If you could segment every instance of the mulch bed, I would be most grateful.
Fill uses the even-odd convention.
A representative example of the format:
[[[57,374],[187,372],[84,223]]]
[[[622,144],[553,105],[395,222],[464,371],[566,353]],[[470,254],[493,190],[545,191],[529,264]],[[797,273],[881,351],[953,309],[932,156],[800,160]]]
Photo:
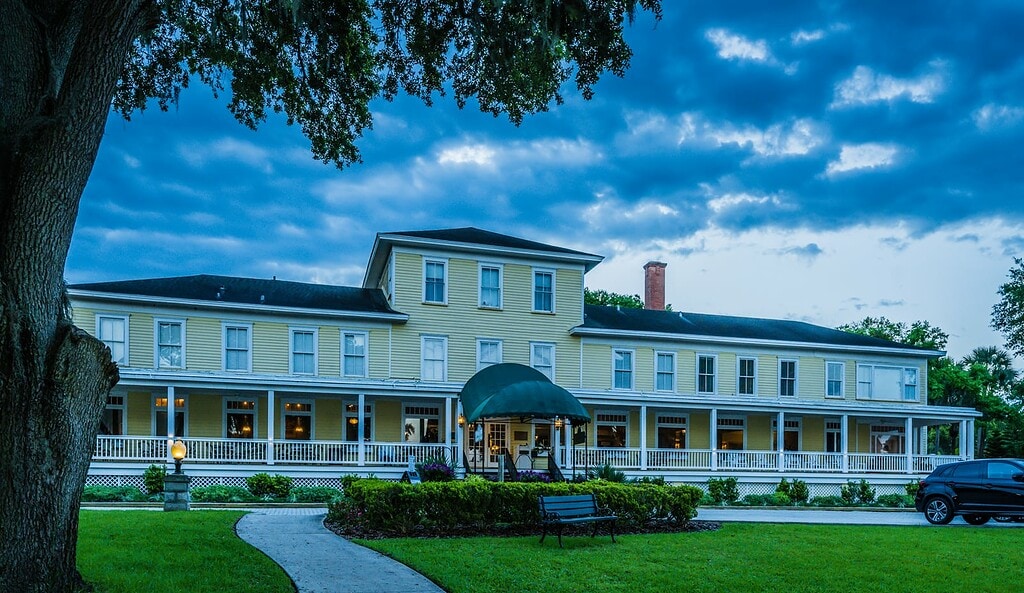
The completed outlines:
[[[336,534],[349,539],[380,539],[401,537],[426,538],[476,537],[485,536],[505,537],[514,536],[540,536],[541,530],[539,526],[501,525],[488,527],[472,526],[463,526],[453,529],[431,529],[419,526],[407,533],[393,533],[378,531],[355,525],[325,522],[325,526]],[[664,522],[626,528],[616,525],[616,535],[667,533],[687,533],[719,530],[720,522],[691,520],[683,524]],[[566,526],[563,531],[563,535],[590,535],[593,526],[579,525],[581,526]],[[607,527],[598,527],[598,535],[607,534]]]

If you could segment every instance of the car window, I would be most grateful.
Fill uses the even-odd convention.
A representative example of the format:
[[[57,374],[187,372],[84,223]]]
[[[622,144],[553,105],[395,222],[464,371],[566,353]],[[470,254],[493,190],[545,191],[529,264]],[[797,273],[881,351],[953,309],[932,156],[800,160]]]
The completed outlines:
[[[988,462],[988,469],[987,474],[989,479],[1003,479],[1007,480],[1011,479],[1013,474],[1021,471],[1018,467],[1012,464],[1004,462],[994,462]]]
[[[979,479],[985,477],[985,462],[976,462],[972,463],[966,463],[955,467],[952,476],[955,479]]]

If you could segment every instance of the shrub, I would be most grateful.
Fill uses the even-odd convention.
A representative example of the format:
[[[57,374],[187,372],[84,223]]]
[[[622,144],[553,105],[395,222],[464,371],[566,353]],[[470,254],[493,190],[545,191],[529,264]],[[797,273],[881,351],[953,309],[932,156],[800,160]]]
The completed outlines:
[[[549,475],[531,471],[524,471],[518,473],[518,481],[523,482],[537,482],[550,483],[551,479]]]
[[[641,476],[630,480],[630,483],[639,484],[652,484],[662,486],[666,484],[665,480],[663,476]]]
[[[588,472],[588,479],[595,480],[603,480],[616,483],[624,483],[626,479],[625,473],[614,468],[611,464],[606,462],[605,464],[596,467],[595,469]]]
[[[802,480],[796,479],[791,483],[788,495],[792,502],[802,504],[806,503],[809,497],[809,489],[806,482]]]
[[[445,482],[455,480],[455,473],[454,469],[447,461],[442,458],[429,458],[416,465],[416,467],[422,482]]]
[[[136,502],[148,500],[148,496],[138,488],[131,486],[114,487],[95,485],[91,485],[85,487],[81,498],[82,502]]]
[[[475,529],[486,531],[498,525],[508,525],[516,528],[535,527],[539,520],[537,501],[538,495],[562,495],[595,493],[599,506],[609,508],[625,527],[646,525],[654,521],[684,523],[695,516],[696,504],[701,494],[700,489],[689,486],[626,485],[601,481],[591,481],[583,484],[470,481],[430,482],[415,485],[375,480],[360,480],[349,484],[344,497],[330,506],[328,522],[385,535],[402,535],[427,532],[441,534],[450,533],[458,529]]]
[[[914,498],[910,496],[898,494],[889,494],[878,496],[876,501],[879,506],[902,508],[909,508],[914,506]]]
[[[272,476],[266,473],[258,473],[251,476],[246,479],[246,484],[249,491],[253,496],[263,499],[272,498],[284,499],[288,497],[293,481],[291,477],[282,475],[276,475]]]
[[[742,506],[767,506],[771,505],[774,494],[748,494],[734,504]]]
[[[288,502],[305,503],[329,503],[341,497],[343,493],[338,489],[326,487],[296,487],[291,489],[288,498]]]
[[[191,500],[194,502],[215,502],[219,503],[234,502],[255,502],[260,500],[245,488],[219,485],[213,485],[206,487],[199,487],[191,489]]]
[[[905,485],[905,489],[907,496],[912,497],[916,497],[917,493],[920,488],[920,481],[914,480],[909,482]]]
[[[164,488],[164,482],[167,472],[165,465],[152,464],[143,472],[143,479],[145,490],[148,494],[155,494],[163,492]]]
[[[874,501],[876,491],[869,484],[866,480],[862,479],[858,482],[848,481],[847,484],[841,487],[841,497],[847,506],[855,504],[869,504]]]
[[[848,503],[844,498],[833,496],[817,496],[809,500],[809,505],[817,507],[836,507],[849,506],[853,503]]]
[[[737,480],[734,476],[727,478],[710,478],[708,481],[708,494],[711,498],[714,504],[730,504],[736,501],[739,497],[739,493]]]

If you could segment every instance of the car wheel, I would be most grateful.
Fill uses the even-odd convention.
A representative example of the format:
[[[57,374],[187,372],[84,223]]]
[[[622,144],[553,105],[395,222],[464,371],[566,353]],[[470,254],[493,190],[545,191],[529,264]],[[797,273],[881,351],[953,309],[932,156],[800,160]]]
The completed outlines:
[[[940,525],[948,524],[953,518],[953,511],[950,500],[942,496],[936,496],[927,500],[925,504],[925,516],[929,523]]]
[[[970,514],[963,517],[966,522],[971,525],[983,525],[990,520],[990,516],[984,515]]]

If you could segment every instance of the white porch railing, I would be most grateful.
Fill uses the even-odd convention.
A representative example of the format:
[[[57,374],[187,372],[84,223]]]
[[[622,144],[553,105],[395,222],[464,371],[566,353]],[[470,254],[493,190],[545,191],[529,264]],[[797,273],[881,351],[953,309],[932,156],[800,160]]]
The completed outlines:
[[[915,455],[913,458],[915,473],[929,473],[939,466],[948,463],[956,462],[961,460],[960,456],[950,455]]]
[[[350,442],[328,441],[274,441],[274,462],[280,464],[292,464],[315,465],[324,464],[331,465],[358,464],[358,444]]]
[[[907,473],[907,459],[906,455],[900,454],[871,454],[851,453],[849,456],[849,471],[855,473],[859,472],[882,473]]]
[[[608,464],[617,469],[640,469],[641,449],[637,448],[627,448],[609,447],[605,448],[576,449],[574,453],[574,459],[577,469],[583,467],[595,467]]]
[[[711,450],[658,449],[648,449],[647,454],[647,464],[649,469],[696,469],[705,470],[710,469]]]
[[[842,454],[838,453],[805,452],[801,451],[786,451],[783,455],[785,468],[789,470],[795,470],[811,472],[839,472],[842,468]]]
[[[184,438],[183,441],[187,448],[187,459],[191,462],[220,462],[243,463],[263,463],[267,461],[267,441],[242,439],[222,439]]]
[[[157,462],[166,461],[167,457],[167,439],[161,437],[113,436],[99,435],[97,439],[93,455],[93,460],[104,461]]]
[[[778,452],[772,451],[758,451],[754,450],[748,451],[728,451],[720,450],[715,452],[717,456],[717,465],[719,469],[756,470],[754,471],[767,470],[778,470]]]
[[[366,450],[365,457],[367,465],[392,465],[403,466],[407,465],[410,456],[414,456],[417,463],[432,458],[443,458],[451,463],[452,457],[449,446],[444,444],[396,443],[374,443],[366,443]]]

